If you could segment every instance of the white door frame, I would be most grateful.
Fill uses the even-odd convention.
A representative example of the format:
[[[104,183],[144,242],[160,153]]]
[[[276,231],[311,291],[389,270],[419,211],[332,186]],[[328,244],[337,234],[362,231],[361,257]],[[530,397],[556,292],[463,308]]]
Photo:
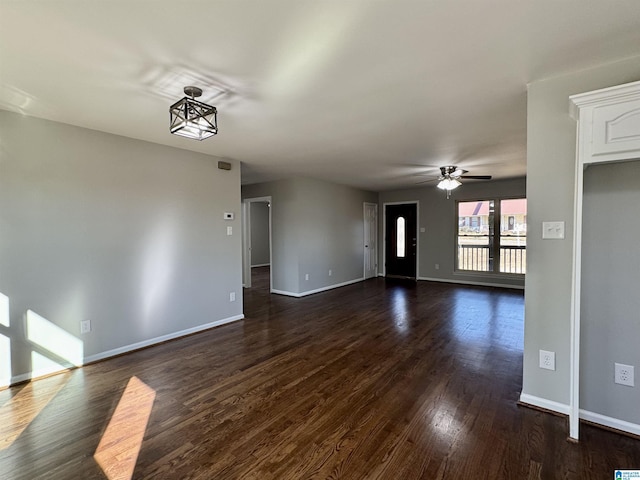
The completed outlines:
[[[257,197],[244,199],[242,203],[243,220],[242,224],[243,240],[243,250],[242,254],[243,272],[244,281],[243,286],[246,288],[251,288],[251,230],[250,207],[250,203],[268,203],[272,206],[269,209],[269,249],[270,271],[270,290],[273,283],[273,272],[274,266],[273,262],[272,233],[272,212],[273,204],[271,195],[270,196]]]
[[[614,148],[610,151],[594,151],[594,139],[600,137],[612,119],[596,121],[594,111],[598,108],[628,102],[637,102],[640,98],[640,81],[569,96],[571,117],[577,121],[574,197],[574,211],[572,281],[570,318],[571,322],[570,345],[570,366],[569,433],[570,439],[577,441],[579,437],[580,413],[580,374],[581,328],[582,264],[584,178],[584,169],[590,165],[622,161],[638,161],[638,142],[627,144],[627,149]],[[634,432],[618,425],[615,428],[632,433]],[[637,111],[637,107],[630,107],[630,111]]]
[[[364,230],[365,234],[364,239],[366,242],[367,222],[366,212],[369,205],[375,207],[375,227],[374,225],[375,239],[374,245],[375,253],[375,271],[373,276],[367,277],[366,265],[367,257],[371,254],[370,251],[372,242],[370,240],[368,244],[363,244],[363,278],[366,279],[376,277],[378,274],[379,259],[378,257],[379,253],[378,246],[378,217],[379,219],[378,210],[378,204],[370,202],[363,202],[363,209]]]
[[[416,204],[416,282],[419,278],[419,262],[420,248],[419,250],[420,239],[419,204],[419,200],[415,200],[411,201],[383,202],[383,243],[382,247],[383,251],[383,276],[386,277],[386,206],[388,205]]]

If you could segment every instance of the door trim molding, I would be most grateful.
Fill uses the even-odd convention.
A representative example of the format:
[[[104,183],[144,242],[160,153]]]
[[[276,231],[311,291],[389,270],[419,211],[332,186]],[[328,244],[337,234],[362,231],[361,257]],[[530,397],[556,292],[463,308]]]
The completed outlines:
[[[416,204],[416,278],[416,282],[420,275],[419,268],[420,244],[420,208],[418,200],[411,200],[409,201],[383,202],[382,227],[382,245],[383,261],[382,276],[387,278],[386,271],[386,246],[387,242],[386,235],[386,205],[399,205]]]
[[[271,195],[259,197],[247,198],[242,200],[243,221],[242,224],[242,259],[244,283],[243,288],[251,288],[251,258],[250,254],[251,244],[251,234],[250,203],[268,203],[272,206],[269,209],[269,242],[270,280],[270,290],[273,284],[273,269],[274,265],[273,258],[273,242],[272,215],[273,203]]]

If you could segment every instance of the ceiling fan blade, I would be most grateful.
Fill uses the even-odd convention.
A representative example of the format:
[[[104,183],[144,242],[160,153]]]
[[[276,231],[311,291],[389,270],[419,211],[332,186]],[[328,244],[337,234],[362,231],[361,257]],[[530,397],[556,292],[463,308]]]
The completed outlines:
[[[416,185],[421,184],[432,182],[439,180],[439,178],[433,178],[431,179],[418,182],[415,183]]]
[[[458,178],[467,179],[472,179],[485,180],[489,180],[493,177],[490,175],[462,175]]]
[[[468,170],[457,168],[455,171],[450,174],[451,176],[456,177],[460,177],[465,174],[468,173]]]

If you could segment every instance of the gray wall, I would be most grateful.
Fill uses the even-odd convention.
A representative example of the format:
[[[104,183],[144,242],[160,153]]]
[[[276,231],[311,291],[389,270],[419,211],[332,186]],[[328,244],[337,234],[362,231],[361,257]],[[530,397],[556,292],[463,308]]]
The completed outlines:
[[[580,408],[640,425],[640,384],[636,378],[636,388],[614,384],[614,362],[636,366],[636,375],[640,372],[640,350],[637,343],[640,338],[640,228],[637,209],[640,204],[640,161],[626,163],[592,166],[586,170],[584,180],[581,321],[581,375]]]
[[[298,291],[298,262],[297,239],[295,235],[295,228],[289,225],[297,219],[297,209],[295,183],[293,179],[289,179],[272,182],[242,186],[242,199],[271,196],[271,228],[272,252],[271,265],[272,289],[294,292]]]
[[[525,332],[523,394],[566,405],[569,401],[570,310],[571,302],[571,286],[575,168],[576,123],[569,115],[569,96],[640,79],[640,56],[632,59],[529,84],[528,95],[527,186],[528,210],[528,268],[525,283]],[[565,240],[541,240],[542,221],[566,221]],[[556,351],[556,372],[538,368],[538,353],[540,349]]]
[[[438,189],[434,185],[404,190],[380,192],[380,213],[379,230],[380,246],[379,257],[380,273],[383,273],[384,257],[384,233],[383,228],[384,203],[418,201],[419,216],[418,227],[426,229],[424,233],[418,233],[418,277],[445,281],[482,283],[521,287],[524,283],[523,278],[506,275],[495,275],[491,276],[474,273],[466,273],[454,272],[456,251],[455,236],[457,231],[455,206],[457,200],[468,201],[489,198],[513,198],[526,196],[525,178],[508,180],[473,182],[469,181],[451,193],[451,198],[447,200],[445,192]],[[440,268],[436,270],[436,263]]]
[[[234,162],[231,172],[216,169],[217,158],[118,136],[0,111],[0,291],[10,301],[10,327],[0,326],[0,337],[10,340],[12,376],[28,376],[33,366],[32,351],[54,360],[60,360],[53,351],[64,345],[44,346],[26,338],[25,313],[29,308],[66,332],[66,337],[80,339],[84,357],[95,357],[112,350],[242,315],[240,221],[223,221],[223,211],[233,211],[240,217],[240,166]],[[90,319],[93,331],[80,336],[79,322]],[[226,225],[234,226],[234,235],[226,236]],[[229,292],[237,292],[237,302],[229,302]]]
[[[294,178],[286,180],[242,187],[242,198],[250,198],[270,195],[272,199],[272,249],[273,289],[294,294],[300,294],[363,278],[363,241],[364,237],[363,202],[378,203],[378,194],[310,178]],[[309,273],[309,280],[304,279]]]
[[[270,251],[269,228],[269,204],[266,202],[253,202],[250,204],[251,238],[251,266],[258,266],[270,264]]]

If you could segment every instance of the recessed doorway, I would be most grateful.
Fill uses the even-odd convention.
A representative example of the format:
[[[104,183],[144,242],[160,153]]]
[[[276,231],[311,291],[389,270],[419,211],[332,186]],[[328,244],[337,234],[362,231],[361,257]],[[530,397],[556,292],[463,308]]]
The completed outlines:
[[[261,279],[269,278],[269,290],[272,284],[272,252],[271,197],[250,198],[243,201],[243,284],[245,288],[251,288],[254,271]]]

